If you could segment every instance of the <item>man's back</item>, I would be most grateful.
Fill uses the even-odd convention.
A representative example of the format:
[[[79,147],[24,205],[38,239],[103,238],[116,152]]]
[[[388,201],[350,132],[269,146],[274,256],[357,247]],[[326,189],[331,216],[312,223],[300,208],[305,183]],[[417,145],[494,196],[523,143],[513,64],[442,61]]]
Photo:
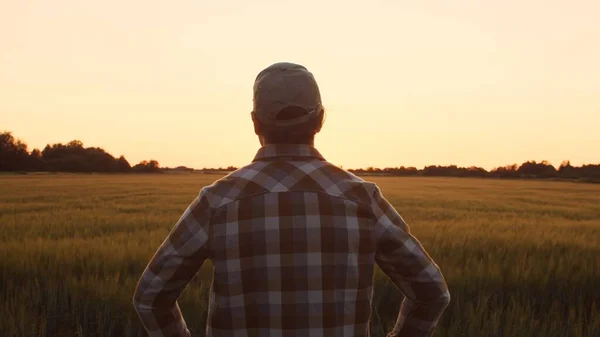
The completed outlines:
[[[367,182],[327,162],[311,145],[263,145],[252,163],[204,188],[151,261],[136,291],[136,307],[143,321],[157,323],[146,327],[160,335],[187,331],[175,303],[181,291],[206,258],[212,260],[214,267],[214,278],[211,290],[206,336],[368,336],[374,264],[378,264],[407,297],[403,305],[394,334],[401,336],[427,336],[431,334],[450,297],[440,271],[410,232],[402,219],[383,197],[375,184]],[[156,309],[156,303],[171,303],[171,309],[161,312]]]

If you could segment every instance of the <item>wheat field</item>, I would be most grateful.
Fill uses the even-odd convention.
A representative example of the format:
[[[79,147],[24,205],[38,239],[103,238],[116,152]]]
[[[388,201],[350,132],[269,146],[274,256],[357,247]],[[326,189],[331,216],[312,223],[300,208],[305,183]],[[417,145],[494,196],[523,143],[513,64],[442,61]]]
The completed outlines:
[[[413,232],[440,266],[450,287],[452,300],[434,336],[493,336],[600,337],[600,185],[562,182],[443,178],[368,177],[379,184],[385,195],[410,225]],[[4,175],[0,176],[0,336],[145,336],[131,303],[134,287],[149,258],[202,186],[212,183],[219,175],[186,174],[139,175]],[[189,328],[200,336],[203,332],[212,267],[206,263],[179,300]],[[372,336],[383,336],[393,324],[401,295],[380,271],[375,275],[375,291]]]

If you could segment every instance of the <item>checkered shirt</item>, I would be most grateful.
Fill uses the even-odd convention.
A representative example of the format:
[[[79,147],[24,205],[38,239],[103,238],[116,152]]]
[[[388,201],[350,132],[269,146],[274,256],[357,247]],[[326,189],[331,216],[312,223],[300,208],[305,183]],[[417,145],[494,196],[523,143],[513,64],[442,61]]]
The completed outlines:
[[[150,261],[140,279],[133,298],[136,311],[150,336],[191,336],[176,300],[206,259],[210,259],[214,267],[210,293],[206,331],[206,337],[301,336],[321,337],[330,336],[368,336],[375,262],[405,295],[394,329],[387,336],[431,336],[450,298],[446,284],[440,271],[391,204],[384,198],[377,186],[327,162],[315,148],[307,145],[268,145],[261,147],[252,163],[201,189],[199,195],[186,210]]]

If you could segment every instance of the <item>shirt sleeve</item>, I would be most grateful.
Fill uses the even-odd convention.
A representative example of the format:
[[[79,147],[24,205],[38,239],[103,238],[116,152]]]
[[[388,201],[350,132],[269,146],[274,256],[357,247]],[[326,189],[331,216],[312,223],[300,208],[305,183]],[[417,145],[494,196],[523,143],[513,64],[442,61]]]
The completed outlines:
[[[209,232],[210,208],[206,199],[203,195],[204,190],[189,206],[151,259],[144,271],[137,285],[133,299],[133,303],[143,325],[150,336],[190,336],[190,333],[176,301],[189,282],[210,255],[209,244]]]
[[[439,268],[430,257],[416,238],[411,235],[409,227],[389,202],[383,197],[379,188],[376,185],[372,201],[373,210],[376,220],[375,228],[377,240],[376,262],[405,296],[395,326],[387,337],[427,337],[432,336],[439,320],[450,300],[450,295],[444,278]]]

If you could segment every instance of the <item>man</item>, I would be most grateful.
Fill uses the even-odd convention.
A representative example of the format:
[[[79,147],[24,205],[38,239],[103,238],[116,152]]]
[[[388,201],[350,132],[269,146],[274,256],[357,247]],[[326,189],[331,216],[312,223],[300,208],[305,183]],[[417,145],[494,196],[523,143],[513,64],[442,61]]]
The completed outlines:
[[[140,280],[134,296],[134,305],[150,336],[190,336],[176,300],[206,259],[213,260],[214,276],[210,294],[206,336],[368,336],[374,264],[378,265],[405,295],[395,327],[388,336],[431,336],[438,321],[450,298],[445,281],[438,267],[410,233],[407,225],[375,184],[363,180],[327,162],[314,147],[314,137],[322,127],[324,115],[319,89],[313,75],[303,66],[290,63],[277,63],[263,70],[255,80],[252,118],[261,146],[252,163],[203,188],[175,226],[149,263]]]

